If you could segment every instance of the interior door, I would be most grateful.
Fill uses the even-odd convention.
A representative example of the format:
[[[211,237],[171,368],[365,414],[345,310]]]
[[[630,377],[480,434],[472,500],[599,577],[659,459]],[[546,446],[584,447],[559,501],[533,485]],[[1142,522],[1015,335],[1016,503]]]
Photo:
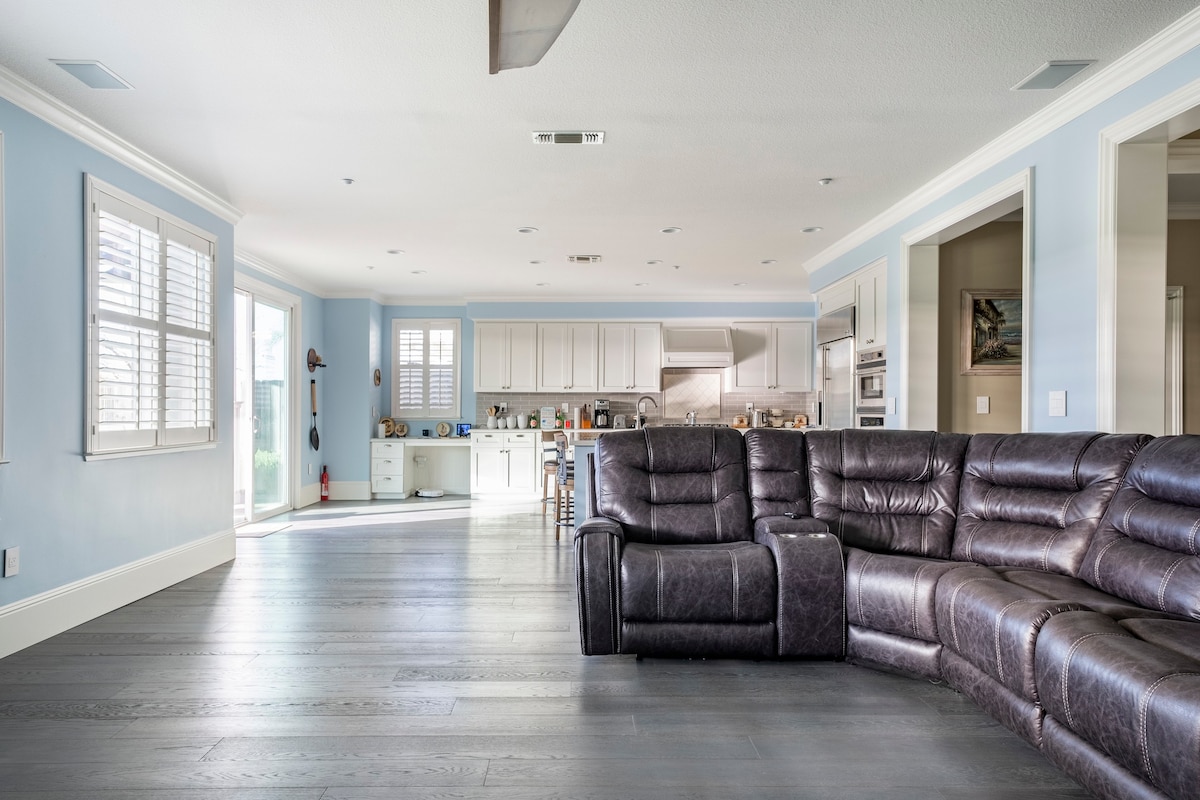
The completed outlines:
[[[292,393],[289,355],[291,351],[291,309],[245,290],[235,291],[235,483],[234,510],[235,524],[253,521],[290,509],[294,505],[291,490],[292,428],[290,397]]]

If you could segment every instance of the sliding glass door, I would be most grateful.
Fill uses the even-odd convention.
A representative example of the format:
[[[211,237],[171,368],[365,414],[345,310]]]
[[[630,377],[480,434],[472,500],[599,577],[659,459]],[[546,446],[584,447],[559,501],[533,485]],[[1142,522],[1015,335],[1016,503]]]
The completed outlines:
[[[293,507],[291,469],[293,457],[292,376],[290,367],[292,347],[292,307],[239,287],[235,294],[235,461],[234,523],[238,524],[257,520]]]

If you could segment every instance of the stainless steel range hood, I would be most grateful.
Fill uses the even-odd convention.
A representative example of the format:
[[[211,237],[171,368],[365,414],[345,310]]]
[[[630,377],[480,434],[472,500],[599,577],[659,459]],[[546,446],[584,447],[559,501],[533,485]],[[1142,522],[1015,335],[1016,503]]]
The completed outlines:
[[[693,367],[697,368],[730,367],[734,362],[731,328],[716,326],[708,327],[692,327],[664,328],[663,333],[663,367]]]

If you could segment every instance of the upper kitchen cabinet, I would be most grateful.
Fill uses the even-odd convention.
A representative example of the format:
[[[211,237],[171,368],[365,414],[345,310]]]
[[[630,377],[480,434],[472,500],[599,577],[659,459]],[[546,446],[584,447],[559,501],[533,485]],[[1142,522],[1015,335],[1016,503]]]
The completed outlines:
[[[661,392],[661,361],[662,357],[661,328],[660,323],[601,323],[599,327],[600,341],[600,363],[599,390],[609,392]]]
[[[823,316],[844,307],[854,305],[856,301],[854,283],[853,279],[846,279],[830,286],[817,293],[818,316]]]
[[[594,323],[542,323],[538,328],[537,392],[594,392],[598,390],[598,325]]]
[[[533,322],[480,322],[475,324],[475,351],[474,382],[476,391],[512,391],[533,392],[537,390],[537,324]]]
[[[864,270],[855,276],[856,334],[855,339],[857,349],[880,349],[886,344],[887,322],[887,288],[886,264],[880,264]]]
[[[813,324],[809,322],[741,322],[732,324],[735,364],[732,370],[732,391],[770,390],[775,391],[811,391],[813,366]]]

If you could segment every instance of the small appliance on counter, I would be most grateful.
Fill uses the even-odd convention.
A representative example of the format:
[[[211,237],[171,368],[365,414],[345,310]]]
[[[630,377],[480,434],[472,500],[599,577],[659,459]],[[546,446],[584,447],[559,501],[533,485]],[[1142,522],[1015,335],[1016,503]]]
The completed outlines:
[[[615,429],[623,429],[627,427],[626,416],[622,414],[613,415],[612,426]]]
[[[596,399],[594,402],[593,419],[593,427],[598,428],[612,428],[612,419],[610,411],[610,404],[608,399]]]

